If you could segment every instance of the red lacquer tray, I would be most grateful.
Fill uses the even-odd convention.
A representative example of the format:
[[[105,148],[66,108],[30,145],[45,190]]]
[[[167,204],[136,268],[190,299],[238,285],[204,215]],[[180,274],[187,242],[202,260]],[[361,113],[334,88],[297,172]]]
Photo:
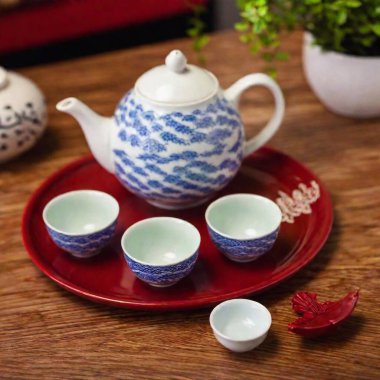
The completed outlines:
[[[35,265],[46,275],[62,287],[78,295],[94,301],[125,308],[166,310],[192,308],[210,305],[231,298],[249,295],[259,292],[282,281],[302,268],[317,254],[328,237],[332,224],[332,205],[328,194],[317,177],[295,160],[284,154],[268,148],[262,148],[244,161],[243,166],[234,180],[220,195],[239,192],[257,193],[278,201],[283,211],[284,218],[278,238],[272,251],[252,263],[242,264],[231,262],[219,253],[210,241],[203,215],[208,204],[189,210],[175,211],[159,210],[133,195],[123,188],[114,176],[108,173],[97,164],[91,156],[75,161],[48,178],[32,196],[24,212],[22,227],[24,245]],[[120,241],[123,231],[133,223],[144,218],[163,215],[183,218],[194,224],[200,231],[202,238],[199,259],[191,274],[171,288],[153,288],[137,279],[130,270],[123,258]],[[48,236],[41,216],[43,208],[49,200],[61,193],[77,189],[94,189],[108,192],[119,201],[121,208],[117,232],[112,244],[99,255],[90,259],[76,259],[57,248]]]

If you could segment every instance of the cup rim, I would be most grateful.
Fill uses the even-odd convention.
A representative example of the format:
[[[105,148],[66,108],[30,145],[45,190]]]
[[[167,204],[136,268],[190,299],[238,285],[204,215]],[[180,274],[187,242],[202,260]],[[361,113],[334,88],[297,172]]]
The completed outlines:
[[[218,234],[224,237],[232,240],[241,241],[250,241],[260,239],[269,235],[273,233],[280,227],[282,219],[282,213],[280,208],[275,202],[268,198],[257,194],[245,193],[234,193],[236,194],[231,194],[221,197],[210,203],[205,212],[205,218],[207,226],[213,231]],[[239,198],[243,196],[248,196],[251,198],[260,199],[258,200],[268,202],[275,206],[278,213],[278,222],[274,229],[256,236],[252,238],[239,238],[229,234],[222,232],[212,224],[209,218],[210,213],[213,208],[220,203],[227,199],[232,198]]]
[[[267,334],[271,326],[272,322],[272,317],[270,312],[265,306],[258,302],[249,299],[239,298],[235,298],[237,299],[232,299],[222,302],[215,307],[210,314],[209,321],[210,325],[212,329],[216,334],[222,338],[231,342],[237,342],[242,343],[246,342],[253,341],[262,337]],[[234,339],[229,336],[224,334],[216,327],[214,322],[216,314],[224,307],[229,304],[249,304],[254,305],[260,309],[263,310],[266,315],[267,324],[263,330],[259,334],[250,336],[249,338],[241,339]]]
[[[147,218],[139,221],[135,223],[126,229],[122,236],[121,241],[121,246],[124,254],[132,260],[140,264],[149,266],[154,267],[166,267],[175,265],[185,261],[191,257],[198,252],[200,246],[201,240],[201,236],[197,228],[191,223],[187,221],[180,218],[172,217],[150,217],[152,218]],[[158,220],[165,221],[174,221],[183,223],[190,227],[195,233],[197,240],[196,248],[189,253],[186,257],[168,264],[153,264],[149,262],[141,260],[136,258],[128,252],[124,246],[124,241],[129,234],[140,225],[145,224],[149,222],[156,221],[160,221]]]
[[[58,233],[68,236],[76,237],[81,236],[86,236],[94,234],[106,229],[112,225],[117,219],[119,215],[120,210],[120,206],[117,200],[111,195],[105,192],[101,191],[88,189],[89,190],[83,189],[85,190],[74,190],[63,193],[51,199],[45,206],[42,213],[42,217],[45,224],[48,228]],[[92,194],[92,195],[96,194],[108,198],[116,206],[115,211],[115,215],[109,223],[103,225],[88,233],[84,233],[68,232],[54,226],[48,221],[47,213],[50,208],[53,207],[64,198],[68,198],[81,193]]]

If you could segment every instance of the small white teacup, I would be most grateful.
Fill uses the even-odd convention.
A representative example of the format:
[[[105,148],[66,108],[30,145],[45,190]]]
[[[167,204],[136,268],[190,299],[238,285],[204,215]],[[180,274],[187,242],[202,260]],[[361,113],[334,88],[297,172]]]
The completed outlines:
[[[254,349],[264,341],[266,337],[272,322],[271,315],[267,308],[257,302],[247,299],[234,299],[223,302],[214,308],[210,315],[210,324],[214,334],[219,343],[228,349],[235,352],[245,352]]]

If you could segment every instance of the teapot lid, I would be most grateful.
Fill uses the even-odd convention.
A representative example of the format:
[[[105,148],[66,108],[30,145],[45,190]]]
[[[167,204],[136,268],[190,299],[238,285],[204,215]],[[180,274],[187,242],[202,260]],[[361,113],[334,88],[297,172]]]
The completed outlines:
[[[214,95],[218,91],[219,85],[217,78],[210,72],[198,66],[187,64],[186,56],[179,50],[173,50],[166,57],[165,64],[153,68],[145,73],[136,81],[135,88],[136,93],[142,98],[159,105],[168,106],[185,106],[205,101]]]

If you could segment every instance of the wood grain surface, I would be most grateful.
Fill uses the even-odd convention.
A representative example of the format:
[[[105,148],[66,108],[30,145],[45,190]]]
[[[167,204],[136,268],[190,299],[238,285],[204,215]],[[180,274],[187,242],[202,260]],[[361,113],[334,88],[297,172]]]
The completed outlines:
[[[27,199],[44,179],[63,165],[89,152],[81,131],[73,119],[55,110],[55,102],[72,94],[79,97],[100,113],[111,115],[118,100],[144,71],[162,62],[167,52],[173,48],[182,48],[193,61],[189,40],[174,41],[82,59],[26,69],[21,72],[37,82],[47,95],[50,118],[47,133],[36,147],[20,158],[0,167],[0,379],[223,379],[380,379],[380,285],[379,281],[380,269],[380,119],[357,120],[340,117],[329,112],[318,101],[305,82],[301,62],[301,33],[284,36],[286,48],[293,54],[290,61],[279,64],[279,82],[286,96],[287,108],[283,126],[270,144],[304,162],[319,175],[331,193],[334,205],[335,223],[328,242],[313,262],[290,279],[254,299],[266,305],[272,313],[273,323],[269,336],[263,345],[250,353],[236,354],[226,351],[215,341],[208,323],[210,309],[169,313],[140,312],[117,309],[92,303],[63,290],[39,272],[28,258],[21,241],[20,220]],[[304,340],[288,332],[287,325],[295,317],[288,301],[296,290],[316,291],[322,300],[339,297],[356,288],[361,288],[359,302],[351,318],[334,335],[314,340]],[[223,86],[228,86],[244,74],[262,70],[261,60],[250,57],[246,49],[232,32],[215,35],[207,51],[208,67],[217,75]],[[255,89],[247,92],[242,100],[241,109],[249,137],[265,123],[273,107],[271,98],[265,90]]]

